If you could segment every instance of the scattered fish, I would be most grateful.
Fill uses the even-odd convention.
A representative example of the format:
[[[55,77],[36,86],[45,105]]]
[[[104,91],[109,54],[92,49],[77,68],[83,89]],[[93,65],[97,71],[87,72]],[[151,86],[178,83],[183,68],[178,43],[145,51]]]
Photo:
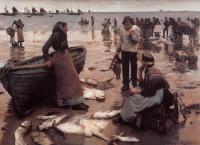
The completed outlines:
[[[89,85],[96,86],[98,85],[98,81],[94,79],[88,78],[80,78],[80,81],[85,84]]]
[[[122,142],[129,142],[127,143],[139,142],[139,139],[135,138],[137,137],[129,136],[122,136],[114,135],[114,138],[117,139]]]
[[[109,119],[114,117],[118,115],[121,111],[122,110],[115,110],[113,111],[108,111],[104,112],[100,111],[93,114],[92,117],[92,118],[97,119]]]
[[[104,101],[105,99],[105,92],[104,91],[93,88],[84,88],[84,92],[83,90],[84,94],[84,98],[87,99],[93,100]]]
[[[56,115],[60,113],[56,111],[51,111],[44,114],[40,115],[37,116],[38,121],[39,120],[46,120],[55,118],[59,115]]]
[[[112,88],[116,87],[115,86],[113,83],[110,82],[114,79],[112,78],[105,81],[101,82],[99,82],[96,88],[102,90],[106,90]]]
[[[100,131],[106,128],[109,122],[105,120],[98,120],[82,118],[83,119],[76,120],[78,119],[74,119],[77,121],[75,121],[72,119],[65,123],[57,125],[56,128],[60,131],[65,134],[70,134],[83,135],[89,137],[91,137],[93,135],[98,136],[98,137],[107,141],[108,139],[108,138],[104,136],[104,135],[100,133]]]
[[[27,132],[31,129],[32,125],[33,124],[29,121],[24,121],[17,129],[15,132],[15,145],[27,145],[24,140],[24,137]]]
[[[39,131],[35,131],[37,132],[32,132],[31,135],[32,138],[34,143],[38,144],[39,145],[53,145],[54,143],[52,139],[47,133]]]
[[[45,121],[38,126],[39,130],[43,130],[48,129],[52,127],[53,127],[54,124],[57,124],[62,120],[67,117],[69,116],[65,114],[63,115],[58,115],[57,117],[49,119]]]

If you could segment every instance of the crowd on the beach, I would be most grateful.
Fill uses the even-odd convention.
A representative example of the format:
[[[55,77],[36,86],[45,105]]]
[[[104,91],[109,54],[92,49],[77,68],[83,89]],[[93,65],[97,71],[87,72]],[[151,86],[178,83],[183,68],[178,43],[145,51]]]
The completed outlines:
[[[189,18],[189,16],[186,20],[182,20],[181,18],[174,19],[176,18],[169,17],[165,17],[164,21],[161,19],[155,17],[151,18],[141,18],[135,17],[137,18],[132,18],[134,25],[138,26],[140,28],[141,38],[143,38],[143,40],[148,40],[152,37],[158,37],[162,36],[163,38],[168,37],[169,37],[172,42],[176,42],[181,40],[182,34],[188,35],[192,44],[196,45],[198,42],[199,37],[198,34],[200,26],[200,22],[198,18]],[[111,22],[110,18],[105,18],[103,23],[102,26],[103,26],[102,30],[102,34],[110,34],[110,30],[109,28],[111,24]],[[115,17],[113,21],[114,28],[117,28],[117,21]]]

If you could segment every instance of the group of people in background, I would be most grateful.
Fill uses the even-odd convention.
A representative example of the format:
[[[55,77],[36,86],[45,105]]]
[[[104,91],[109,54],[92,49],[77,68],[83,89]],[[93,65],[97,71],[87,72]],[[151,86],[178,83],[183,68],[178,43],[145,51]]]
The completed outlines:
[[[24,38],[23,32],[24,24],[21,19],[17,19],[19,20],[14,20],[11,26],[7,28],[7,32],[9,36],[10,34],[10,43],[12,46],[13,47],[25,47],[23,46]],[[16,40],[15,36],[16,38],[16,32],[17,34],[17,40]]]
[[[200,26],[200,20],[197,18],[189,18],[189,16],[186,20],[182,20],[181,18],[174,19],[176,18],[169,17],[165,17],[165,19],[163,20],[159,20],[161,19],[155,17],[151,18],[141,18],[135,17],[137,18],[132,18],[133,22],[133,24],[139,27],[140,29],[140,33],[141,37],[144,41],[148,41],[151,37],[161,37],[165,38],[168,37],[171,41],[175,43],[179,43],[180,40],[181,42],[182,34],[188,35],[192,44],[194,45],[198,44],[198,40],[199,38],[198,34]],[[103,23],[102,24],[102,34],[110,34],[111,19],[109,18],[105,18]],[[117,20],[115,17],[113,20],[113,27],[116,31],[117,25]]]

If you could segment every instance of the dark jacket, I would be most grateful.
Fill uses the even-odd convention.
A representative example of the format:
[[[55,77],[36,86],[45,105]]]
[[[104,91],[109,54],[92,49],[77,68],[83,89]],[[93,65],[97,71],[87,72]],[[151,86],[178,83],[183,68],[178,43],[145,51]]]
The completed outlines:
[[[53,28],[51,36],[49,38],[43,47],[44,48],[42,48],[45,61],[48,60],[48,52],[50,47],[52,47],[54,50],[59,51],[57,50],[61,51],[65,51],[63,50],[68,49],[68,46],[67,35],[64,30],[61,22],[59,22],[55,24]]]
[[[150,68],[145,70],[145,75],[143,83],[143,88],[141,94],[146,97],[150,97],[154,95],[155,95],[156,91],[160,89],[169,89],[169,84],[165,78],[164,78],[162,74],[158,69],[154,68]]]

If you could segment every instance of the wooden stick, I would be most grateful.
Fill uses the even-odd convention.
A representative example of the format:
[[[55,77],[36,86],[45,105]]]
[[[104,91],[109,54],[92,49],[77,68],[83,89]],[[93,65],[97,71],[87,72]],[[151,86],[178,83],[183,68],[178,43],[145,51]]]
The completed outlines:
[[[44,63],[42,64],[37,64],[29,65],[19,66],[15,66],[8,69],[10,70],[15,70],[28,69],[42,68],[45,68],[46,66],[46,64]]]

